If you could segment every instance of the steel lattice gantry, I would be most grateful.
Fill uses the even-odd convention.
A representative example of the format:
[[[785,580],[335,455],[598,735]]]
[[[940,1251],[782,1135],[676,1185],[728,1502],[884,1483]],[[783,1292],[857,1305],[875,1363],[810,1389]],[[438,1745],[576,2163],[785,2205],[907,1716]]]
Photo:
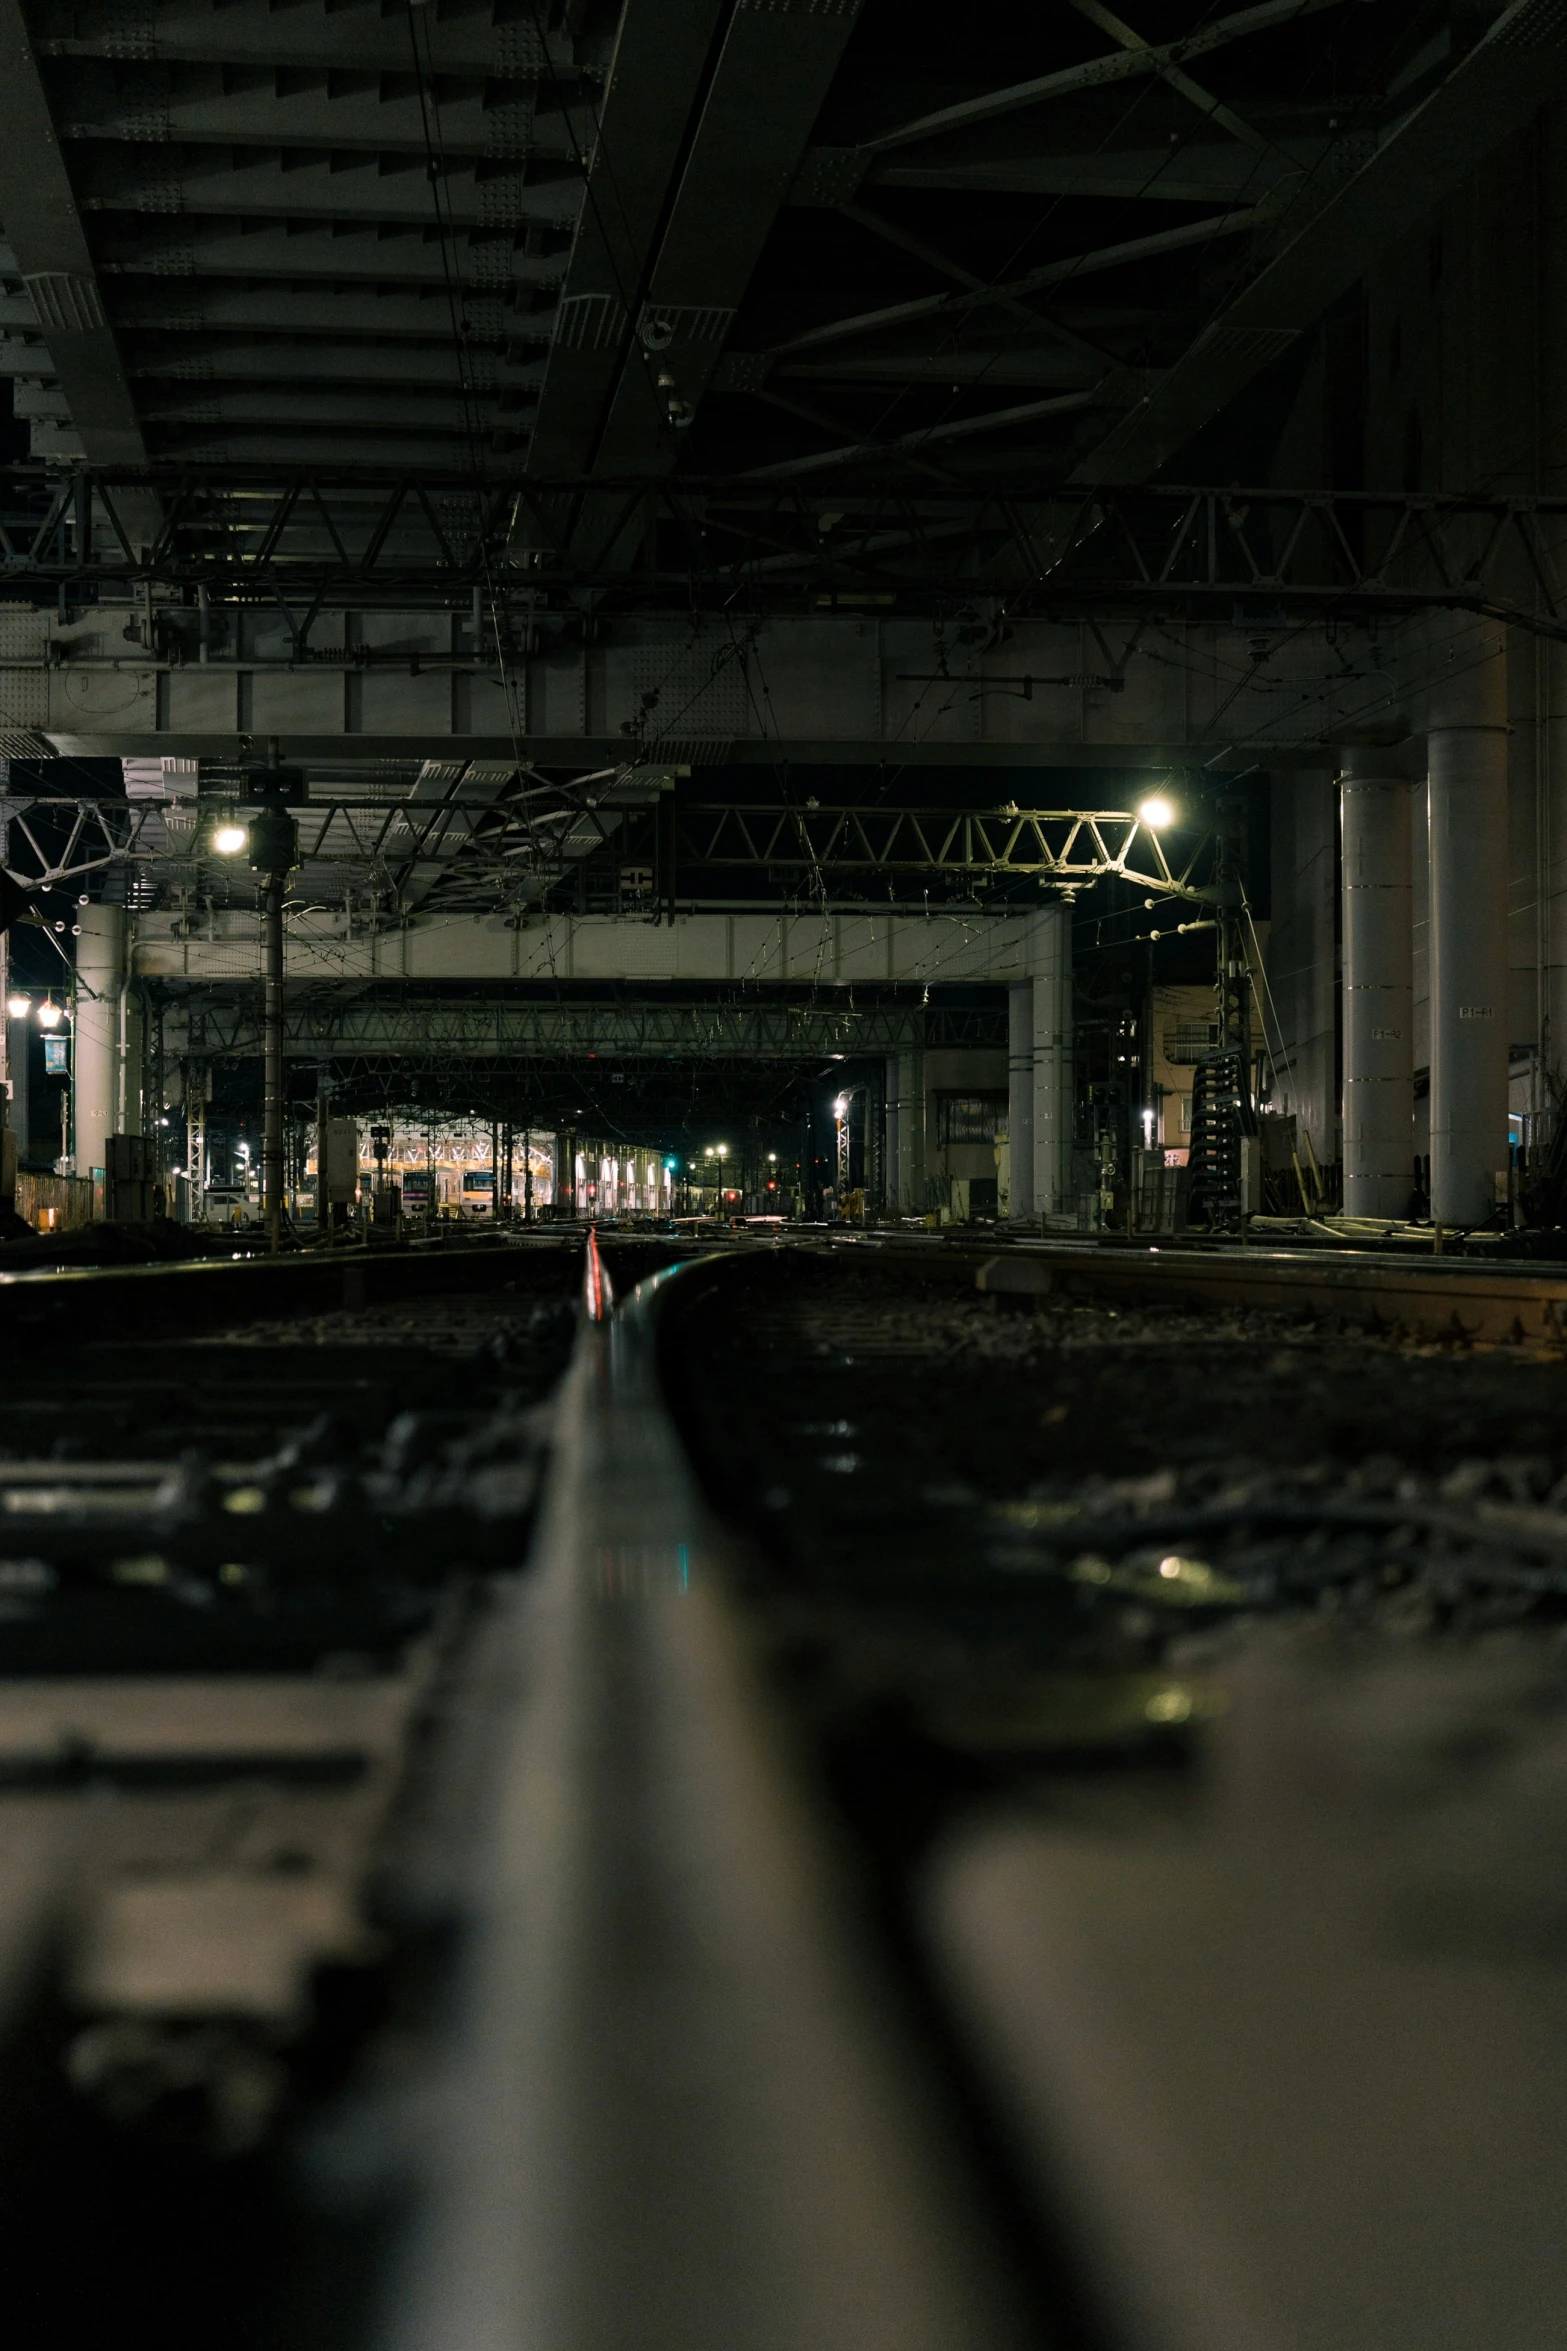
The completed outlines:
[[[323,793],[298,808],[299,867],[290,897],[304,907],[335,890],[394,921],[418,911],[541,905],[566,882],[594,879],[595,863],[610,859],[615,911],[644,913],[702,902],[764,903],[781,889],[812,902],[921,903],[931,887],[1029,882],[1071,897],[1100,881],[1118,880],[1154,899],[1206,900],[1208,835],[1200,826],[1184,829],[1173,859],[1163,837],[1134,811],[902,806],[683,802],[633,771],[597,789],[532,787],[510,774],[470,800],[408,787],[395,799],[355,800]],[[206,803],[0,799],[9,821],[9,870],[35,897],[92,884],[136,906],[247,902],[249,873],[211,848],[217,815],[243,813],[210,793]]]
[[[991,809],[855,807],[765,807],[729,803],[676,810],[676,839],[692,868],[768,872],[776,876],[901,876],[1026,877],[1059,889],[1068,896],[1096,881],[1115,878],[1160,896],[1202,898],[1206,888],[1195,878],[1207,838],[1184,836],[1182,861],[1173,867],[1161,836],[1131,811],[1074,811],[1023,809],[1013,804]]]
[[[0,494],[0,580],[41,593],[158,590],[175,600],[156,616],[165,657],[195,660],[211,637],[210,604],[267,602],[283,612],[295,663],[343,657],[319,632],[323,615],[348,602],[430,601],[466,613],[477,605],[519,646],[551,605],[594,600],[618,611],[716,610],[737,598],[748,612],[876,604],[913,610],[995,596],[1010,610],[1186,615],[1267,625],[1325,616],[1362,620],[1456,607],[1549,635],[1567,634],[1567,497],[1184,486],[1081,490],[1020,486],[1002,494],[877,487],[832,495],[795,486],[768,491],[730,481],[541,484],[505,473],[480,488],[424,470],[391,476],[186,470],[168,478],[155,536],[139,544],[123,506],[145,492],[141,475],[81,468],[57,482],[44,502],[23,482]],[[580,507],[589,490],[640,533],[646,559],[633,570],[587,559],[558,518]],[[1062,681],[1019,675],[1020,691]]]

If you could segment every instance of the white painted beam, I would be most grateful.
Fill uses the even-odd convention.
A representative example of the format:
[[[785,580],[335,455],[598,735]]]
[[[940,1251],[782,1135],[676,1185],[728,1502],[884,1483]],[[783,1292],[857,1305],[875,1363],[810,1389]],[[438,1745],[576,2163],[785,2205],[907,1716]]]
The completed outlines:
[[[452,980],[548,982],[622,979],[640,982],[717,981],[834,986],[877,983],[1012,983],[1032,975],[1044,915],[973,916],[785,915],[753,914],[680,916],[665,925],[610,917],[560,915],[511,930],[495,916],[433,915],[347,937],[336,918],[302,916],[290,921],[285,947],[290,981]],[[202,919],[195,935],[180,936],[175,916],[147,912],[134,917],[132,972],[139,978],[241,982],[260,976],[260,918],[250,911],[227,911]]]

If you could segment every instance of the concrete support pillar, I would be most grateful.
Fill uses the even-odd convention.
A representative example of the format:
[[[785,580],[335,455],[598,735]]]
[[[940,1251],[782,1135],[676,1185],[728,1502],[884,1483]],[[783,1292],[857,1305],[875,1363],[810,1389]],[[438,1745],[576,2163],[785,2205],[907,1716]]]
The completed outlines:
[[[81,908],[76,960],[77,987],[72,1066],[76,1174],[85,1177],[106,1168],[106,1142],[120,1110],[122,1057],[120,996],[124,985],[126,919],[123,907],[91,903]]]
[[[1508,1164],[1508,804],[1505,634],[1497,627],[1465,618],[1434,635],[1428,742],[1430,838],[1431,990],[1431,1204],[1434,1221],[1465,1227],[1484,1221],[1495,1205],[1495,1175]]]
[[[921,1214],[925,1206],[925,1119],[923,1051],[915,1050],[901,1053],[896,1057],[896,1091],[898,1156],[895,1181],[896,1206],[901,1213]]]
[[[1008,1109],[1010,1169],[1010,1215],[1017,1218],[1034,1214],[1034,989],[1032,981],[1008,988]]]
[[[1071,907],[1058,903],[1041,911],[1035,934],[1033,994],[1033,1086],[1032,1091],[1033,1211],[1043,1217],[1063,1210],[1069,1196],[1074,1097],[1073,1086]]]
[[[1403,1217],[1413,1184],[1413,997],[1411,790],[1384,753],[1349,753],[1342,778],[1343,1130],[1343,1193],[1346,1214]]]

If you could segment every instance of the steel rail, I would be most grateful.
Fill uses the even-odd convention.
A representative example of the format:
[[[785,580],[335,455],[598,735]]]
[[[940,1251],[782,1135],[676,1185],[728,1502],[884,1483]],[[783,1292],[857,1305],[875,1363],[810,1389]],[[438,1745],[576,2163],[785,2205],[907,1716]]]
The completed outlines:
[[[1006,1262],[1020,1261],[1037,1270],[1039,1294],[1055,1288],[1147,1303],[1241,1306],[1334,1316],[1369,1328],[1482,1346],[1512,1346],[1554,1353],[1567,1352],[1567,1268],[1432,1257],[1416,1262],[1393,1262],[1384,1254],[1348,1249],[1288,1251],[1242,1244],[1204,1248],[1171,1241],[1117,1244],[1047,1240],[1014,1242],[1006,1247]],[[998,1252],[967,1239],[945,1251],[966,1276]]]
[[[939,2106],[862,1939],[828,1845],[789,1771],[727,1594],[730,1546],[705,1507],[658,1388],[654,1326],[667,1297],[709,1276],[698,1260],[644,1281],[611,1320],[585,1318],[564,1393],[535,1559],[497,1631],[514,1700],[497,1726],[485,1839],[470,1868],[471,1944],[438,2105],[438,2146],[383,2340],[396,2351],[908,2351],[1004,2351],[1039,2339],[1039,2326],[939,2121]]]

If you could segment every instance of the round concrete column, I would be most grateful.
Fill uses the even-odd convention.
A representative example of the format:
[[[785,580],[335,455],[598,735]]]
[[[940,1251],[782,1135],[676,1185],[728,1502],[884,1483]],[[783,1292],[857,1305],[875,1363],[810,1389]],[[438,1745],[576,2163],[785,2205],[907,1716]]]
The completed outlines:
[[[1026,1216],[1034,1212],[1034,990],[1032,981],[1008,988],[1008,1120],[1010,1176],[1010,1216]]]
[[[1063,1208],[1068,1193],[1073,1100],[1072,1026],[1071,908],[1058,902],[1040,912],[1035,933],[1035,974],[1033,984],[1033,1095],[1034,1212],[1046,1216]]]
[[[1342,778],[1343,982],[1343,1179],[1345,1212],[1351,1215],[1401,1217],[1406,1214],[1413,1180],[1413,1004],[1411,794],[1407,779],[1389,774],[1386,754],[1350,753]]]
[[[1508,1142],[1508,957],[1507,924],[1508,818],[1505,639],[1499,628],[1466,620],[1434,635],[1428,740],[1430,844],[1431,1018],[1431,1204],[1434,1221],[1460,1226],[1482,1223],[1495,1206],[1495,1174],[1506,1167]]]
[[[76,1173],[85,1177],[106,1167],[106,1137],[114,1131],[120,1097],[120,994],[124,983],[125,911],[116,905],[94,904],[80,908],[80,932],[76,942],[77,997],[72,1062]]]

